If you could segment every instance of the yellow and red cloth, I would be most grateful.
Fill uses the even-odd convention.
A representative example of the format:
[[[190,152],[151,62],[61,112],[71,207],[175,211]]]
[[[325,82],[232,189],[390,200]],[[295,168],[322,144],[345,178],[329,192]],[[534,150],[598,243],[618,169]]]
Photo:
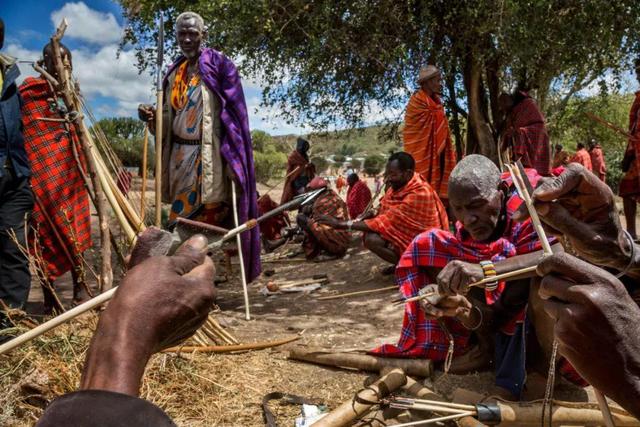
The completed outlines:
[[[75,267],[81,264],[80,255],[92,245],[89,197],[79,166],[74,157],[74,148],[84,168],[84,156],[77,136],[73,130],[67,131],[64,123],[38,120],[42,118],[62,119],[61,114],[57,110],[56,98],[45,79],[41,78],[28,77],[19,88],[23,100],[22,113],[25,147],[31,166],[31,183],[34,194],[37,199],[31,219],[30,242],[30,250],[34,250],[36,239],[46,266],[45,276],[51,281]],[[53,224],[50,224],[45,213],[51,218]],[[61,243],[56,236],[56,231],[60,235]],[[67,250],[73,258],[69,261]]]
[[[418,90],[411,97],[406,110],[403,133],[404,151],[412,155],[416,163],[415,171],[423,176],[439,197],[444,200],[448,199],[447,190],[449,176],[456,164],[456,155],[452,144],[448,122],[443,106],[437,95],[435,99],[426,94],[423,90]]]
[[[417,235],[432,228],[447,230],[449,226],[446,210],[435,191],[417,172],[405,186],[398,190],[389,188],[381,200],[378,215],[371,219],[365,220],[366,225],[373,231],[381,235],[383,239],[391,243],[396,253],[401,255]]]

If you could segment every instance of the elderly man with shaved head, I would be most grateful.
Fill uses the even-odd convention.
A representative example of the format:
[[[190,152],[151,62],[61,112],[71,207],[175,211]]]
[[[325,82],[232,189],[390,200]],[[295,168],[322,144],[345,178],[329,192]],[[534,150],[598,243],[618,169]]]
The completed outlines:
[[[509,392],[511,397],[520,397],[525,379],[524,347],[528,321],[526,317],[530,279],[494,283],[483,288],[469,287],[471,283],[515,269],[535,264],[541,259],[541,244],[530,221],[518,223],[511,218],[522,202],[516,193],[508,176],[501,173],[492,161],[481,155],[470,155],[461,160],[453,170],[449,179],[448,190],[450,207],[458,220],[455,233],[433,229],[417,236],[401,257],[396,272],[396,281],[403,295],[408,298],[414,296],[428,283],[437,283],[444,298],[435,306],[428,306],[423,311],[417,302],[407,302],[402,334],[398,345],[384,345],[373,352],[396,357],[425,357],[437,361],[444,361],[450,356],[455,356],[451,369],[455,371],[473,370],[487,365],[493,360],[496,368],[496,384]],[[528,169],[527,174],[534,186],[540,177],[534,170]],[[448,353],[452,342],[453,354]],[[481,345],[473,348],[474,341]]]
[[[177,17],[175,27],[177,41],[182,54],[169,68],[164,80],[164,91],[162,149],[162,202],[171,203],[170,226],[177,217],[185,217],[227,227],[232,227],[232,182],[236,183],[238,219],[240,224],[257,217],[258,213],[252,148],[246,104],[239,74],[233,62],[222,53],[210,48],[203,47],[206,36],[203,18],[194,12],[184,12]],[[242,247],[247,275],[249,282],[260,273],[260,238],[258,228],[242,234]],[[140,119],[148,122],[151,130],[155,129],[154,107],[140,104],[138,111]]]

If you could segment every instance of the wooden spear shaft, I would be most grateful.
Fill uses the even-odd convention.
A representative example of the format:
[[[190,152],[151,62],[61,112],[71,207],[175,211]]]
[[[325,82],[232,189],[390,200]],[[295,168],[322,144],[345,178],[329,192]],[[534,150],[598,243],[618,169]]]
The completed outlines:
[[[145,126],[144,134],[143,147],[142,172],[142,183],[141,192],[140,199],[141,197],[140,212],[140,219],[144,222],[145,214],[145,207],[146,203],[145,196],[147,176],[147,164],[148,138],[149,130],[148,126]]]
[[[100,289],[108,289],[112,287],[113,279],[113,273],[111,267],[111,247],[109,227],[107,215],[107,209],[105,196],[100,181],[97,177],[97,168],[92,153],[89,141],[85,129],[82,125],[82,118],[80,114],[77,114],[73,121],[76,130],[87,161],[87,167],[94,191],[95,197],[95,206],[99,219],[99,225],[101,240],[101,251],[102,261],[100,277]],[[56,72],[60,81],[59,89],[63,97],[64,102],[69,110],[76,110],[69,77],[67,70],[63,62],[60,49],[60,41],[67,27],[67,22],[64,18],[51,39],[52,50],[54,54]]]

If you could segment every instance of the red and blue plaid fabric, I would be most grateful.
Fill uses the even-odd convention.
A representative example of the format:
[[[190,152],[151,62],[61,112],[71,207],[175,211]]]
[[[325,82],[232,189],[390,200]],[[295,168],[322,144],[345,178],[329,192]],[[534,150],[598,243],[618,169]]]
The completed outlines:
[[[482,260],[491,260],[495,262],[511,257],[536,251],[541,249],[541,244],[530,220],[520,223],[511,220],[514,213],[523,202],[513,189],[510,178],[506,174],[501,177],[510,186],[510,192],[506,207],[506,224],[503,236],[491,243],[480,243],[472,240],[460,222],[456,222],[456,231],[455,235],[447,231],[436,229],[429,230],[417,236],[401,257],[396,270],[396,282],[402,295],[406,298],[416,296],[421,288],[432,282],[427,272],[426,268],[443,268],[450,260],[459,260],[476,263]],[[397,357],[424,357],[438,361],[445,360],[449,344],[447,337],[436,320],[428,319],[416,301],[405,304],[405,312],[400,340],[397,345],[386,344],[373,350],[372,353],[381,354]],[[467,352],[470,332],[455,320],[448,318],[444,322],[454,338],[454,357]],[[506,285],[502,281],[494,291],[485,291],[486,303],[491,305],[499,299]],[[517,322],[521,322],[524,317],[524,310],[503,328],[502,332],[512,334]],[[534,186],[540,177],[534,170],[527,170],[528,178]]]
[[[55,100],[52,106],[49,100],[56,99],[45,79],[39,78],[27,78],[20,87],[20,93],[23,99],[22,117],[24,125],[25,146],[32,168],[31,182],[34,194],[37,199],[31,219],[31,226],[37,230],[37,235],[31,234],[30,250],[34,248],[33,241],[37,238],[46,266],[48,278],[52,281],[80,263],[77,256],[91,246],[91,231],[89,198],[82,176],[72,150],[72,144],[76,147],[80,160],[85,160],[74,131],[68,134],[63,123],[43,121],[39,118],[61,118],[55,107]],[[66,253],[41,209],[40,205],[48,214],[69,252],[75,258],[73,266]]]
[[[350,218],[355,219],[363,213],[371,200],[372,196],[370,189],[364,181],[358,180],[354,185],[349,187],[346,200]]]

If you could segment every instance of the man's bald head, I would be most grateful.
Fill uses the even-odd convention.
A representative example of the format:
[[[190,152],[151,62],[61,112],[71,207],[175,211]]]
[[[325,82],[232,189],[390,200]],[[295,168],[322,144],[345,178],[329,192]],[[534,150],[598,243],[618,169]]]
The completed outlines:
[[[501,173],[495,164],[485,156],[477,155],[469,155],[461,160],[453,170],[449,177],[448,190],[449,204],[455,216],[463,225],[472,238],[478,241],[489,241],[494,234],[498,225],[503,208],[504,194],[501,190]]]
[[[484,197],[491,196],[499,188],[501,173],[495,164],[487,157],[480,155],[470,155],[463,158],[456,166],[450,174],[448,185],[448,194],[456,193],[462,190],[466,191],[471,190]]]
[[[45,70],[55,77],[57,76],[55,65],[55,57],[52,44],[49,41],[44,47],[42,52],[43,56]],[[60,43],[60,51],[63,62],[66,60],[68,61],[70,66],[72,66],[72,56],[70,51],[64,44]]]

